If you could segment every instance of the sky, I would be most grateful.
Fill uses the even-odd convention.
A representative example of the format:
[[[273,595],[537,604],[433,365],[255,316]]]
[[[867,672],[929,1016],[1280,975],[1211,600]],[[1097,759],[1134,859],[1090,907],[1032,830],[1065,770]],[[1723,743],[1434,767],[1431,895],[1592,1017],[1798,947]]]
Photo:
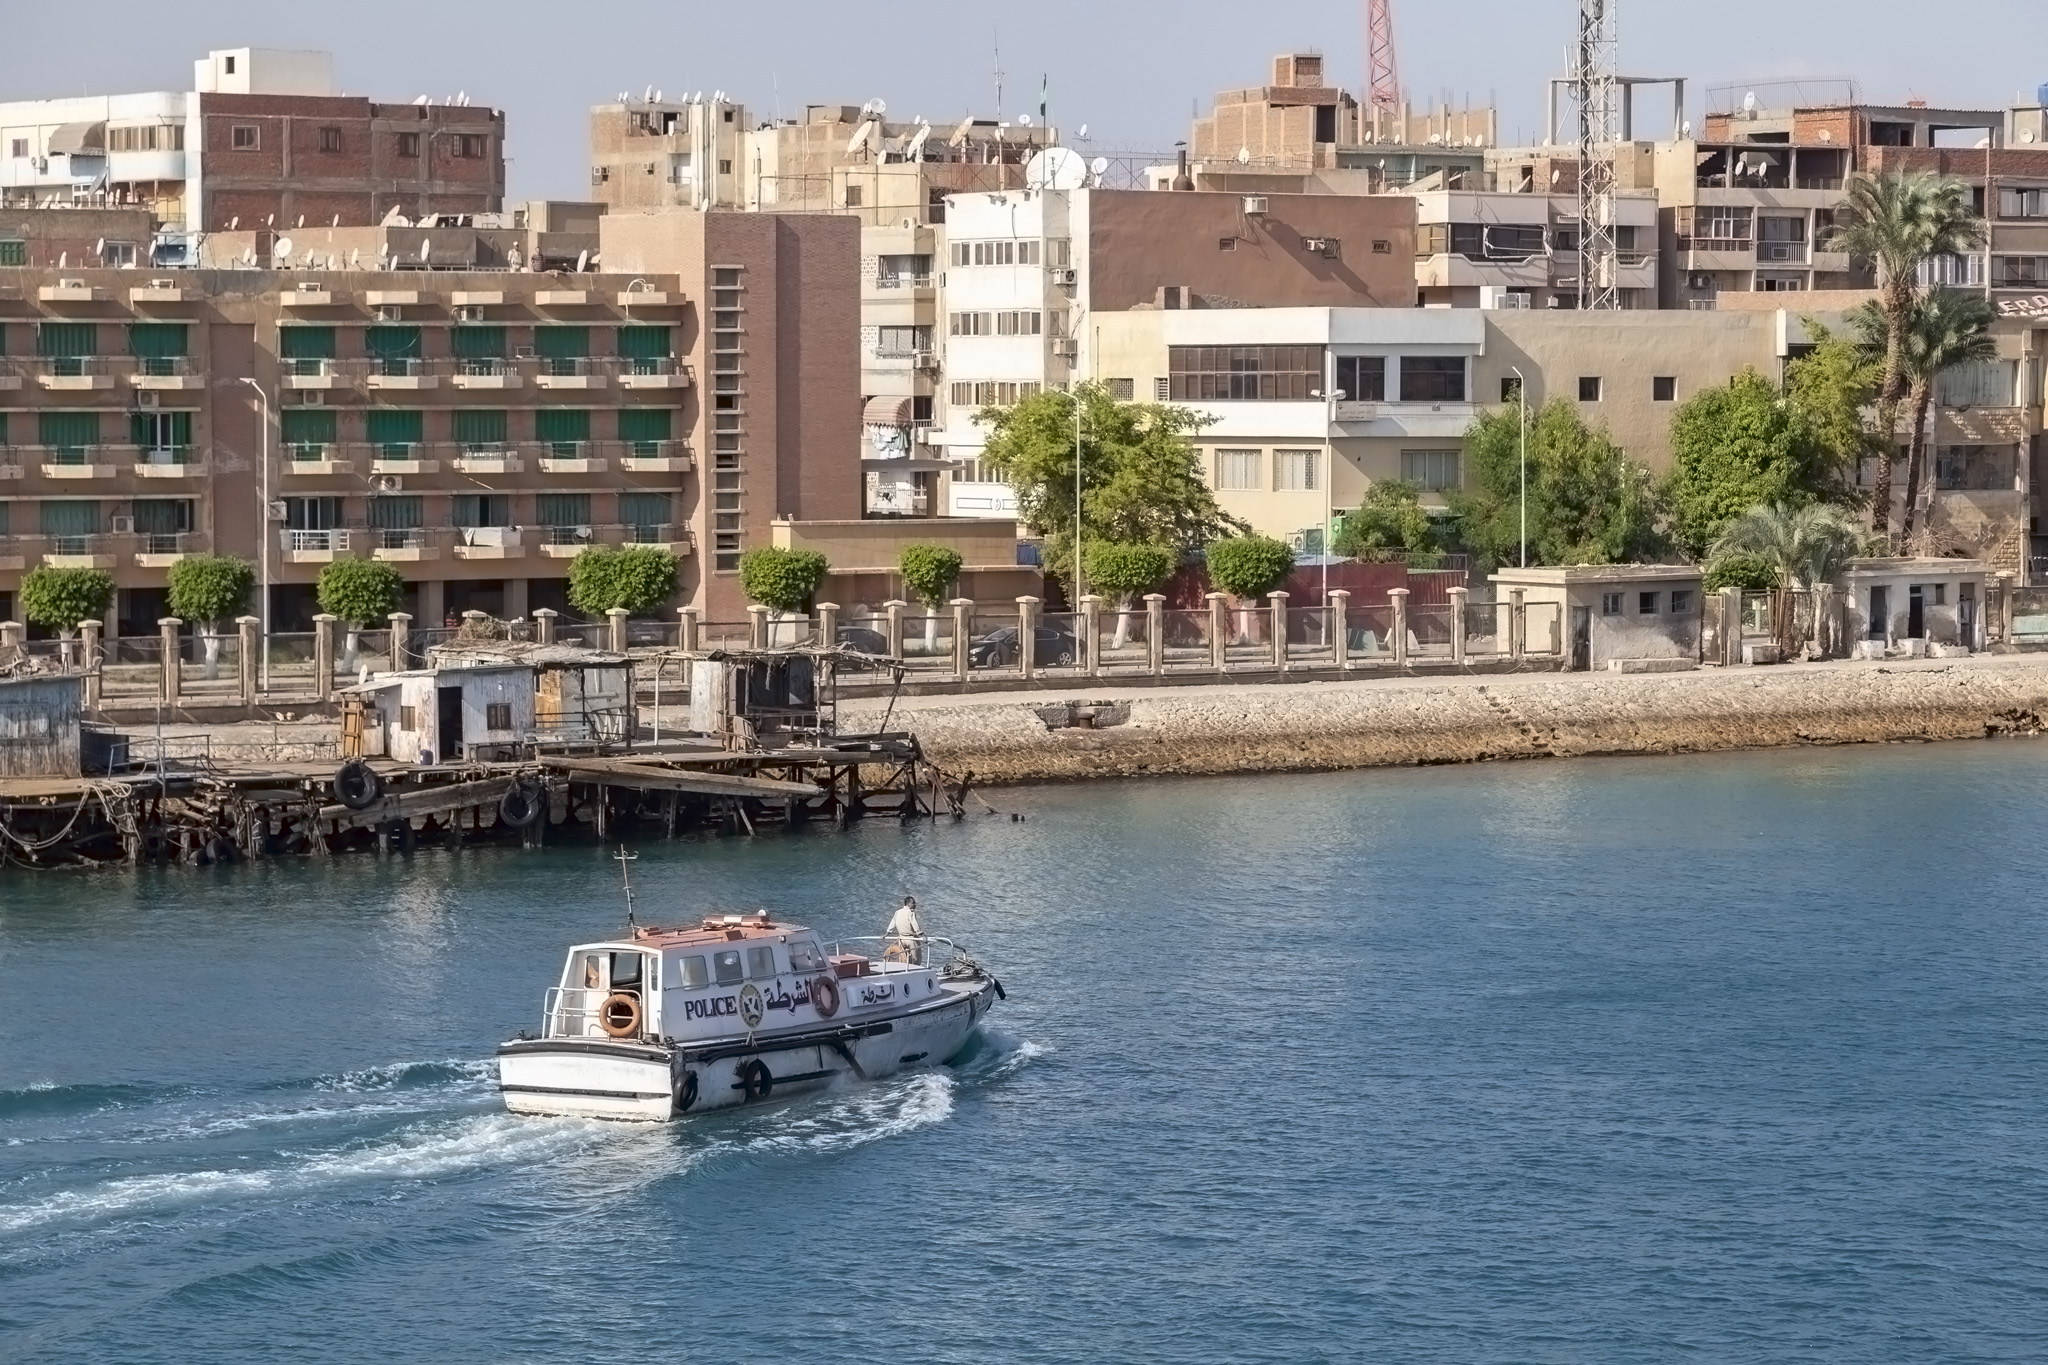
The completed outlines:
[[[281,0],[94,1],[85,20],[77,1],[9,0],[6,42],[0,45],[0,100],[190,87],[193,60],[213,48],[256,46],[331,50],[341,90],[395,103],[459,93],[508,111],[509,198],[580,198],[587,192],[585,111],[623,91],[728,91],[760,118],[799,113],[802,105],[887,99],[890,117],[922,115],[937,123],[993,110],[999,49],[1005,116],[1036,111],[1041,80],[1049,81],[1052,121],[1069,134],[1088,124],[1091,150],[1169,151],[1218,90],[1265,83],[1273,54],[1299,49],[1324,52],[1332,81],[1357,91],[1364,62],[1361,1],[1041,0],[1032,5],[945,0],[918,6],[789,0],[748,3],[495,0],[352,0],[344,6]],[[1897,0],[1826,6],[1810,0],[1721,0],[1704,7],[1665,0],[1620,0],[1621,66],[1625,74],[1687,77],[1691,118],[1698,121],[1709,87],[1852,77],[1865,100],[1998,107],[2048,81],[2048,47],[1995,35],[2039,29],[2032,0],[1949,0],[1935,11]],[[1418,106],[1435,98],[1499,104],[1504,142],[1538,140],[1545,80],[1562,72],[1577,9],[1565,0],[1392,0],[1402,82]],[[1647,91],[1639,108],[1638,135],[1660,134],[1669,96]]]

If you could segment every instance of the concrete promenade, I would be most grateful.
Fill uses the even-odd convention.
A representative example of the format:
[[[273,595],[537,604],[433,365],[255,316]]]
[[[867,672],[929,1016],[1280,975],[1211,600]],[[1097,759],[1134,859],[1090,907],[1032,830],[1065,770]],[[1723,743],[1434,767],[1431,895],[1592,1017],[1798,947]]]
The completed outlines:
[[[888,727],[916,732],[928,756],[955,775],[971,771],[977,784],[1145,775],[1285,771],[1610,754],[1666,754],[1794,745],[1953,739],[2048,730],[2048,654],[1938,660],[1821,663],[1648,675],[1546,673],[1447,678],[1376,678],[1354,682],[1130,688],[1080,682],[1070,690],[898,698]],[[886,701],[842,702],[841,729],[851,732],[881,721]]]

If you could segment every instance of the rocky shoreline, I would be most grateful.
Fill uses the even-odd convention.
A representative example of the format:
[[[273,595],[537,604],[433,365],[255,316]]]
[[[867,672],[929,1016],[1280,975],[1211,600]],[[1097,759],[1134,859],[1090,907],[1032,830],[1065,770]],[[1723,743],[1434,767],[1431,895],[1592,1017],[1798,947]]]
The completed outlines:
[[[953,775],[971,772],[977,785],[1109,777],[1301,771],[1551,757],[1673,754],[1798,745],[1942,740],[2043,732],[2048,722],[2048,656],[2028,655],[1932,661],[1842,662],[1653,675],[1555,674],[1139,689],[1078,685],[1070,691],[898,698],[889,726],[916,731],[927,755]],[[880,722],[886,702],[842,703],[843,728]]]

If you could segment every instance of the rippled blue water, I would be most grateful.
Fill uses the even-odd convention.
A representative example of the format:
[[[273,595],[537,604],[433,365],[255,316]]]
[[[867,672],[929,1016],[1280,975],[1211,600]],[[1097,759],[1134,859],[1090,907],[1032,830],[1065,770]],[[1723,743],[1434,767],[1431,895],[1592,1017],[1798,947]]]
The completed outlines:
[[[0,881],[0,1359],[244,1362],[315,1353],[329,1360],[1215,1360],[2039,1359],[2048,1335],[2048,1004],[2040,842],[2048,747],[2008,743],[1037,789],[995,795],[1027,818],[646,845],[635,868],[646,919],[763,903],[840,933],[875,933],[904,889],[999,967],[1011,994],[976,1053],[954,1069],[662,1128],[506,1118],[489,1084],[492,1045],[534,1019],[565,944],[618,925],[617,871],[599,850],[499,851]]]

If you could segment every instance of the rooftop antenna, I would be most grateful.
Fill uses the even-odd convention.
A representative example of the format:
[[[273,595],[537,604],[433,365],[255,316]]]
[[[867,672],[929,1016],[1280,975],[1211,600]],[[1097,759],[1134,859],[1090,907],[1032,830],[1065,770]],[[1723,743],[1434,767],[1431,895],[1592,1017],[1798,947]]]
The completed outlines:
[[[999,30],[992,30],[994,59],[994,67],[993,71],[996,119],[1001,120],[1003,100],[1003,82],[1004,72],[1001,64]]]
[[[1368,64],[1368,87],[1367,104],[1372,108],[1390,111],[1396,110],[1400,103],[1398,67],[1391,15],[1391,0],[1368,0],[1367,28]]]
[[[622,844],[620,850],[614,857],[622,866],[622,880],[627,909],[627,917],[629,929],[635,927],[634,897],[630,882],[630,863],[637,860],[637,855],[632,854]]]
[[[1615,311],[1621,304],[1615,280],[1615,144],[1619,139],[1621,93],[1617,73],[1618,43],[1616,0],[1580,0],[1571,78],[1578,119],[1578,158],[1577,214],[1579,232],[1580,306],[1585,309]]]

